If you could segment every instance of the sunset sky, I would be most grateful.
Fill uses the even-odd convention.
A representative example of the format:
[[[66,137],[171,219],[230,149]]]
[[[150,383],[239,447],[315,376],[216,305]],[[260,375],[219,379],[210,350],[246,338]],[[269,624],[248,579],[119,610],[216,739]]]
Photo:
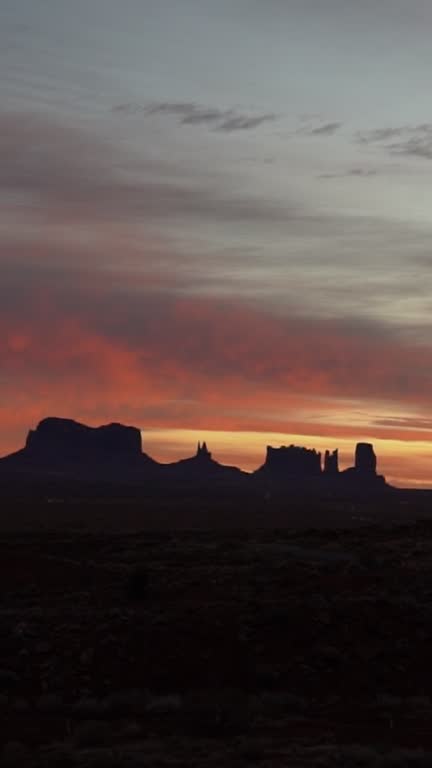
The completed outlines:
[[[30,427],[47,415],[70,417],[95,425],[117,420],[143,429],[143,449],[164,462],[191,455],[198,439],[206,439],[216,459],[252,470],[263,462],[266,444],[299,443],[322,450],[340,447],[342,467],[350,465],[356,440],[374,441],[381,472],[398,485],[432,485],[432,111],[430,90],[432,3],[426,0],[182,0],[0,0],[0,455],[20,448]]]

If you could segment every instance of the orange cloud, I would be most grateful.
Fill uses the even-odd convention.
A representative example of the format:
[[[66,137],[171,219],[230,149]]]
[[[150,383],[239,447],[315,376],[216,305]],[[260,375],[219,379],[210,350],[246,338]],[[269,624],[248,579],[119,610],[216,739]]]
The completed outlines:
[[[0,449],[3,453],[21,446],[26,430],[46,415],[66,415],[94,424],[113,419],[132,423],[142,428],[184,428],[262,434],[262,450],[269,432],[298,436],[308,446],[320,440],[320,448],[352,444],[357,439],[383,440],[382,449],[391,455],[389,439],[418,444],[432,438],[432,431],[423,427],[429,393],[426,372],[432,365],[432,353],[428,349],[411,346],[380,328],[373,338],[361,327],[347,330],[341,323],[312,321],[296,317],[275,316],[262,308],[159,294],[152,297],[119,293],[90,275],[88,289],[94,303],[87,302],[86,288],[66,285],[63,302],[57,293],[27,296],[25,308],[0,312],[2,331],[0,353],[2,405],[0,411],[2,429]],[[407,468],[402,467],[403,450],[391,464],[416,482],[428,482],[428,464],[417,457],[422,477],[417,476],[415,453],[407,447]],[[235,439],[235,451],[230,454],[241,465],[251,467],[251,453],[246,436],[243,449]],[[160,457],[172,455],[168,444],[165,453],[159,444]],[[400,414],[411,417],[405,426]],[[386,456],[381,457],[384,472]]]

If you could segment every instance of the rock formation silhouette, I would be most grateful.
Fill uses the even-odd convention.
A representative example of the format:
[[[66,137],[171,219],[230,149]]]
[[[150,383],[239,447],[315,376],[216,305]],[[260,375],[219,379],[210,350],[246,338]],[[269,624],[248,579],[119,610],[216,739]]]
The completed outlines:
[[[205,441],[201,444],[199,441],[195,456],[164,466],[164,470],[167,477],[176,482],[184,483],[210,481],[234,482],[247,475],[237,468],[223,465],[213,459]]]
[[[293,445],[276,448],[267,445],[266,460],[263,469],[268,472],[279,475],[283,474],[286,477],[302,477],[319,476],[321,473],[321,454],[316,451]]]
[[[372,444],[368,443],[358,443],[356,447],[355,456],[355,467],[357,471],[369,474],[376,474],[377,461]]]
[[[357,443],[355,451],[355,465],[341,473],[345,485],[349,484],[358,488],[368,489],[382,487],[386,485],[384,476],[378,475],[376,470],[377,464],[377,460],[372,444],[368,443]]]
[[[115,486],[138,487],[158,481],[159,464],[142,452],[141,433],[139,429],[119,424],[110,424],[98,427],[91,427],[69,419],[49,417],[41,421],[34,430],[29,431],[24,448],[0,460],[0,480],[7,486],[49,488],[51,493],[65,493],[69,495],[85,493],[98,494],[98,488],[109,488]]]
[[[337,449],[331,452],[327,450],[324,456],[324,466],[321,465],[321,453],[302,447],[294,446],[275,448],[267,445],[266,461],[263,466],[254,473],[255,477],[267,483],[268,487],[273,489],[278,488],[279,493],[284,488],[298,495],[306,493],[317,495],[334,495],[340,493],[352,493],[356,495],[377,491],[386,487],[385,478],[376,473],[376,457],[372,445],[367,443],[359,443],[356,448],[355,455],[355,465],[343,471],[339,471],[339,453]]]
[[[343,471],[339,471],[338,450],[325,452],[323,467],[321,453],[304,447],[295,446],[267,447],[265,463],[251,475],[235,467],[225,466],[214,460],[205,442],[199,442],[194,456],[169,464],[159,464],[142,451],[141,431],[134,427],[114,423],[98,427],[91,427],[70,419],[46,418],[30,431],[23,449],[0,460],[0,482],[18,485],[30,479],[32,483],[36,480],[40,487],[47,481],[50,488],[64,485],[70,494],[91,487],[97,490],[101,488],[122,487],[147,488],[156,493],[175,493],[176,488],[186,488],[204,494],[221,486],[229,493],[248,488],[259,493],[275,489],[282,495],[353,495],[387,488],[384,477],[376,473],[377,460],[373,447],[370,443],[358,443],[355,450],[355,465]]]
[[[212,459],[212,456],[207,447],[206,442],[203,442],[201,445],[199,441],[198,443],[196,456],[195,458],[199,459],[204,462],[208,461]]]
[[[142,456],[142,446],[141,433],[139,429],[115,423],[94,428],[69,419],[53,418],[46,418],[39,423],[36,429],[29,432],[24,450],[29,458],[33,458],[38,461],[71,462],[98,462],[108,460],[124,461]]]
[[[338,452],[338,448],[331,453],[327,449],[325,453],[324,464],[324,473],[328,475],[336,475],[339,473]]]

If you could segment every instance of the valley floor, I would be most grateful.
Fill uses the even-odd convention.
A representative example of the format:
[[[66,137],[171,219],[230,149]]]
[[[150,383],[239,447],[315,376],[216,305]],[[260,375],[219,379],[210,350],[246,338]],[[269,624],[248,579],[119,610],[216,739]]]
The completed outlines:
[[[0,533],[0,748],[4,766],[131,766],[197,766],[262,766],[424,766],[432,764],[432,675],[429,652],[432,646],[432,523],[426,521],[402,525],[304,530],[285,528],[139,531],[87,530],[69,525],[47,527]]]

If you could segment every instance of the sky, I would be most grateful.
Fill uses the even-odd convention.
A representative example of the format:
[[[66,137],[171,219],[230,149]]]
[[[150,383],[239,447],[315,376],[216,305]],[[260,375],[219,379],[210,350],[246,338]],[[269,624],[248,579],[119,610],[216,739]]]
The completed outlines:
[[[374,442],[381,472],[395,485],[432,487],[432,117],[430,95],[432,4],[425,0],[171,0],[0,0],[0,455],[21,448],[28,430],[48,414],[73,418],[95,425],[117,420],[143,429],[143,449],[163,462],[193,454],[197,439],[206,439],[216,459],[252,470],[264,462],[265,445],[298,444],[325,450],[340,447],[342,467],[351,465],[356,441]]]

